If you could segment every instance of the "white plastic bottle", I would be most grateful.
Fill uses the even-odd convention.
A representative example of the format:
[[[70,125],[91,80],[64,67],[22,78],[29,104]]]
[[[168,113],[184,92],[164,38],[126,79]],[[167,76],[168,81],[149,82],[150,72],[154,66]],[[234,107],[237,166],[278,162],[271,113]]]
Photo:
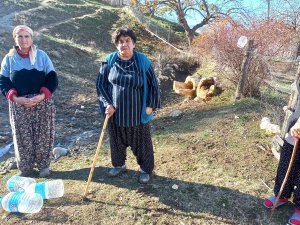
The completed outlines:
[[[1,204],[4,210],[8,212],[31,213],[36,213],[40,211],[43,205],[43,199],[41,195],[35,193],[19,192],[11,192],[2,198],[1,196],[0,198]]]
[[[47,199],[54,198],[62,197],[64,193],[64,185],[62,180],[61,179],[57,179],[57,180],[48,181],[44,182],[34,183],[30,184],[26,189],[26,192],[33,193],[37,193],[41,195],[43,199]]]
[[[17,176],[13,176],[11,177],[7,177],[5,178],[7,187],[10,192],[24,192],[27,187],[31,184],[36,182],[33,178]]]

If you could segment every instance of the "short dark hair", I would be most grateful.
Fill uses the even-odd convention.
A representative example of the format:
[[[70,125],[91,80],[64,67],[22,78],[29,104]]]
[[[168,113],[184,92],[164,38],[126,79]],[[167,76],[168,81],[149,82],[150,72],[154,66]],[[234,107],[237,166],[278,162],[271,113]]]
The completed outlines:
[[[137,40],[136,36],[133,30],[130,28],[126,26],[122,26],[122,27],[117,28],[113,34],[112,35],[112,42],[116,45],[117,45],[119,40],[121,36],[129,36],[132,40],[134,43],[135,44]]]

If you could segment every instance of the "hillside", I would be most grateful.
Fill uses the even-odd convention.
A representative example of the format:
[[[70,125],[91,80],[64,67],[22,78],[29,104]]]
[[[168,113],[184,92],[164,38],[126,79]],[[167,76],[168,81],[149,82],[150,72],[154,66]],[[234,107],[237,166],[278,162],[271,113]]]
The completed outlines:
[[[7,52],[14,45],[11,33],[13,27],[10,26],[24,23],[31,27],[36,33],[35,42],[39,47],[47,52],[51,58],[58,73],[60,84],[55,96],[58,111],[57,122],[57,127],[61,129],[56,139],[57,143],[67,147],[83,132],[99,129],[100,124],[98,112],[98,104],[95,89],[95,81],[99,69],[100,59],[115,49],[111,41],[110,33],[117,27],[123,24],[128,24],[135,29],[138,37],[137,49],[147,54],[155,62],[157,59],[158,50],[162,50],[168,48],[163,43],[149,34],[141,24],[130,14],[128,10],[120,8],[114,8],[104,4],[99,1],[18,1],[18,3],[13,3],[16,1],[5,1],[1,3],[0,16],[2,16],[1,27],[0,56],[1,60]],[[1,98],[1,108],[7,109],[7,105],[5,99]],[[74,129],[64,130],[67,124]],[[10,131],[4,130],[4,136]],[[3,116],[7,114],[4,109]]]
[[[63,198],[45,201],[45,206],[39,214],[30,215],[1,213],[1,224],[268,224],[268,211],[262,207],[262,198],[271,194],[277,161],[267,147],[272,137],[257,128],[262,116],[268,116],[272,118],[274,109],[280,108],[284,103],[269,102],[269,107],[262,107],[259,101],[252,99],[246,99],[233,103],[230,90],[226,90],[221,96],[215,98],[209,103],[195,102],[176,95],[171,92],[172,80],[183,80],[187,75],[195,70],[195,64],[176,58],[178,54],[158,39],[150,35],[140,23],[126,9],[111,7],[97,0],[61,0],[29,1],[1,0],[0,5],[0,59],[4,56],[13,44],[11,33],[12,26],[25,23],[36,31],[36,44],[50,55],[57,70],[60,82],[58,89],[54,96],[57,108],[55,145],[70,148],[69,154],[52,163],[52,175],[49,179],[64,179],[65,193]],[[108,140],[106,135],[94,174],[88,201],[83,201],[82,197],[102,126],[103,119],[99,115],[95,87],[95,80],[98,72],[100,59],[115,48],[110,41],[110,32],[122,24],[129,24],[137,33],[139,39],[137,49],[149,55],[159,70],[159,55],[168,52],[170,57],[168,66],[174,69],[159,75],[163,97],[163,108],[158,111],[152,125],[156,164],[155,173],[149,185],[139,185],[137,181],[138,168],[132,154],[129,150],[127,164],[130,171],[123,176],[112,180],[105,175],[111,166],[109,152]],[[0,100],[0,138],[0,144],[4,145],[11,141],[6,99],[2,96]],[[277,209],[271,224],[282,224],[287,221],[292,211],[292,203],[286,207]],[[16,174],[16,169],[0,177],[0,194],[7,193],[4,182],[4,176]],[[175,119],[169,114],[177,109],[183,114]]]

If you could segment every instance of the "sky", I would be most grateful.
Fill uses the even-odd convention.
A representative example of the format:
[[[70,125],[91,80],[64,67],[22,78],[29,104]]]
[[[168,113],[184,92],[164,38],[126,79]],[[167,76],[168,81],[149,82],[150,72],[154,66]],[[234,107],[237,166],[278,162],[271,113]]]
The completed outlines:
[[[250,11],[258,13],[258,12],[262,13],[267,14],[267,0],[244,0],[243,3],[244,6]],[[199,18],[199,16],[191,14],[188,18],[187,16],[188,25],[189,23],[190,27],[194,26],[201,18]],[[176,18],[175,14],[171,15],[164,15],[163,17],[171,21],[176,22],[177,22],[177,18]],[[215,0],[217,2],[221,0]],[[209,2],[211,2],[210,0]]]

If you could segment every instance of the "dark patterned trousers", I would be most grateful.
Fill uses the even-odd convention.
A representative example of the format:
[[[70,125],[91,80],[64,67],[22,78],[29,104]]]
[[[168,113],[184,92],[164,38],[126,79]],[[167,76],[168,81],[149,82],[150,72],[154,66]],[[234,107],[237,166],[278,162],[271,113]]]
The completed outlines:
[[[293,201],[295,205],[295,207],[300,209],[300,154],[299,150],[300,146],[299,145],[295,158],[293,165],[286,184],[284,188],[280,198],[290,198],[293,192]],[[277,169],[277,173],[275,182],[274,193],[276,197],[279,193],[280,189],[286,174],[291,157],[293,149],[294,146],[289,144],[285,141],[284,143],[281,151],[279,164]]]
[[[11,125],[14,144],[15,153],[18,169],[23,172],[29,172],[33,169],[35,162],[37,165],[39,170],[49,167],[50,163],[50,156],[54,141],[54,126],[55,108],[53,102],[54,101],[50,98],[41,102],[37,105],[30,108],[27,108],[10,101],[9,102],[9,107],[10,121]]]
[[[136,157],[137,162],[140,166],[141,169],[147,173],[151,174],[154,168],[154,157],[153,146],[151,137],[150,128],[149,124],[142,124],[137,126],[131,127],[120,127],[116,126],[113,122],[109,121],[109,128],[110,144],[112,165],[115,167],[122,166],[125,164],[126,158],[126,149],[130,146],[133,153]]]

